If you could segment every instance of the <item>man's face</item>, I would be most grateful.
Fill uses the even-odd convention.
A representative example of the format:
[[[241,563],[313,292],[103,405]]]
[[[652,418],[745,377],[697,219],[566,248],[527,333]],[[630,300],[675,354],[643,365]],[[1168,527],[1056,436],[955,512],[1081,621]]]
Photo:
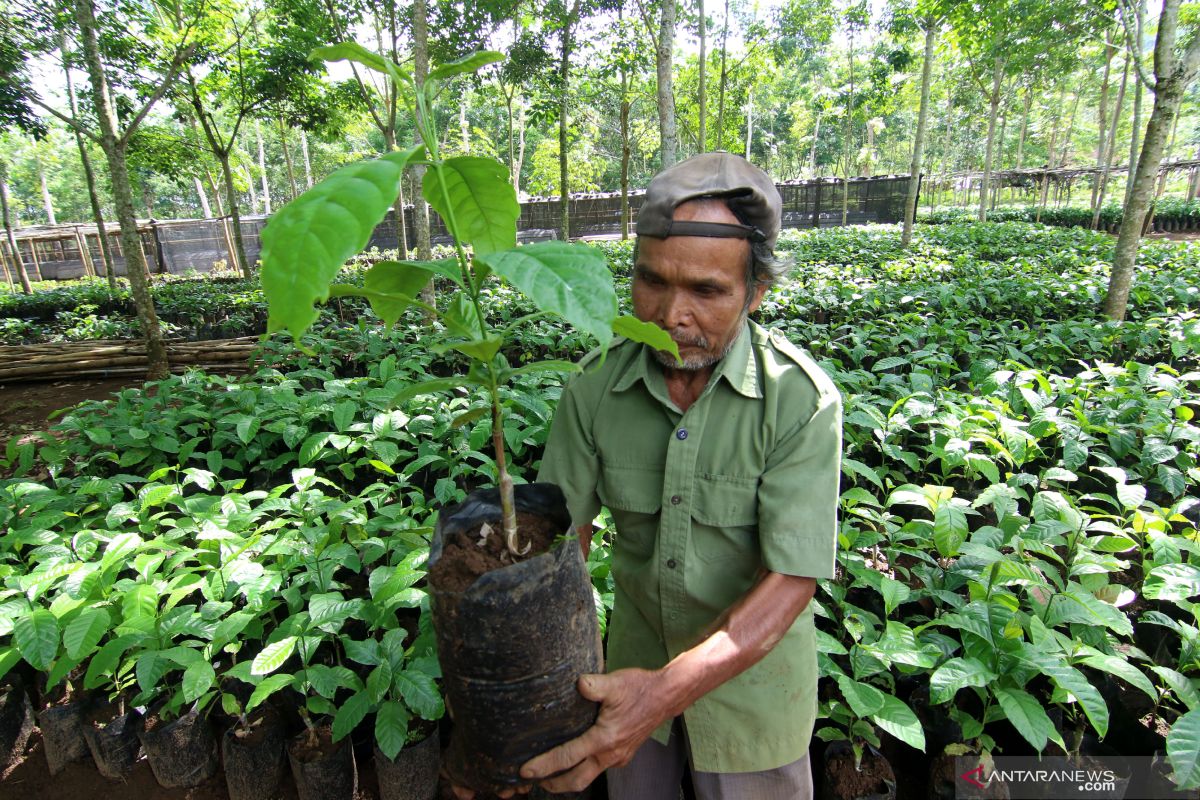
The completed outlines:
[[[758,286],[747,303],[746,269],[750,253],[750,243],[744,239],[677,236],[664,239],[641,237],[638,242],[638,254],[634,269],[632,296],[635,315],[641,320],[655,323],[667,331],[678,346],[684,363],[681,368],[670,354],[657,350],[655,356],[665,367],[693,371],[709,369],[728,352],[745,322],[747,314],[758,308],[767,286]],[[738,219],[719,200],[696,200],[683,203],[675,211],[673,219],[738,224]]]

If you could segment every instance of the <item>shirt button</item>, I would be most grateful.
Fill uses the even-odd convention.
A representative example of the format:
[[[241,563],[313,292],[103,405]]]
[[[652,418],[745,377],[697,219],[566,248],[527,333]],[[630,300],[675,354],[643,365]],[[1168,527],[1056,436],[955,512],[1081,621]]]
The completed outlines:
[[[675,569],[677,565],[676,559],[669,559],[666,563],[667,567],[671,569]]]
[[[688,435],[688,431],[684,428],[679,428],[676,433],[677,439],[683,440],[687,439]]]
[[[674,505],[677,505],[681,503],[682,499],[681,495],[674,495],[670,498],[670,502]]]

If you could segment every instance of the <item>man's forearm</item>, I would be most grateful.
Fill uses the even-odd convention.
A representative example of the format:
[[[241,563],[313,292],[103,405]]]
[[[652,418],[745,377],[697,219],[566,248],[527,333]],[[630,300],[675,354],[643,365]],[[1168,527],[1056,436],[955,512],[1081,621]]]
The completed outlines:
[[[807,606],[815,591],[816,579],[767,572],[761,580],[722,615],[716,624],[716,630],[694,647],[682,653],[657,672],[657,677],[669,707],[669,717],[677,716],[701,697],[756,664],[775,646]]]

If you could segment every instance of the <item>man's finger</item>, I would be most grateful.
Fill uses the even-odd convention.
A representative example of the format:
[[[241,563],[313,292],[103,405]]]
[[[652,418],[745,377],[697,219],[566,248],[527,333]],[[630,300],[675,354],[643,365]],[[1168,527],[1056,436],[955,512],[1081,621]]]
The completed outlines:
[[[585,674],[580,677],[577,683],[578,690],[583,697],[594,702],[602,702],[609,695],[610,681],[608,675],[598,674]]]
[[[588,757],[587,759],[566,773],[545,780],[540,783],[541,788],[553,793],[579,792],[591,784],[603,770],[594,757]]]
[[[534,780],[568,770],[577,765],[595,751],[596,734],[594,726],[580,736],[532,759],[521,767],[521,778]]]

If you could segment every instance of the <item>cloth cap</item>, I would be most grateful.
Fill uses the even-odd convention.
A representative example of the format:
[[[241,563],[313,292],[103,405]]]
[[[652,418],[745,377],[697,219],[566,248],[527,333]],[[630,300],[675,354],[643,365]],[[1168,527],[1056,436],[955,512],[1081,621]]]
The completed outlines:
[[[764,242],[773,248],[780,230],[782,201],[774,182],[765,172],[739,156],[723,152],[698,154],[661,172],[649,183],[637,220],[637,235],[663,239],[673,236],[705,236],[719,238],[743,238],[755,242]],[[708,197],[724,199],[745,225],[672,220],[676,207],[685,201]]]

